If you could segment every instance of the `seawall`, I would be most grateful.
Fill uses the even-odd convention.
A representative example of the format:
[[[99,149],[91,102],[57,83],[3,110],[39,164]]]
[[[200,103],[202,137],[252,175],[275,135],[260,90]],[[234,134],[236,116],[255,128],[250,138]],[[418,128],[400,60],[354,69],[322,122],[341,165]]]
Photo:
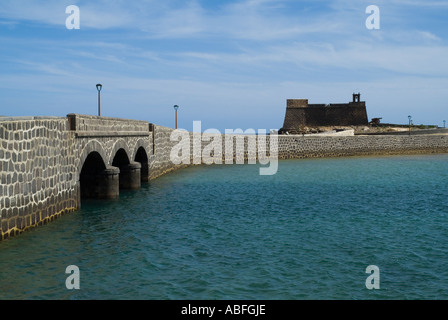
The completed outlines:
[[[170,160],[170,153],[172,149],[178,142],[171,141],[170,137],[174,129],[162,126],[157,125],[153,125],[153,139],[152,143],[153,147],[153,153],[150,157],[149,162],[149,180],[152,180],[170,172],[187,166],[182,164],[177,165],[173,164]]]
[[[327,157],[361,156],[368,155],[393,155],[416,154],[448,153],[448,136],[444,135],[428,135],[394,136],[379,135],[359,136],[321,137],[303,137],[299,135],[293,136],[279,136],[278,141],[279,159],[295,159],[304,158]]]
[[[232,140],[230,159],[243,158],[245,162],[257,161],[258,153],[248,152],[258,148],[256,136],[206,135],[200,136],[185,131],[189,162],[177,164],[171,163],[170,156],[171,151],[180,145],[178,141],[170,141],[174,129],[142,121],[75,115],[71,115],[67,117],[34,117],[0,118],[0,240],[15,236],[29,229],[49,222],[64,214],[78,210],[81,205],[81,172],[90,156],[95,155],[107,170],[120,179],[119,173],[125,172],[125,167],[117,161],[118,156],[128,158],[127,165],[131,165],[144,181],[150,181],[174,170],[194,164],[203,164],[202,155],[211,153],[224,164],[226,159],[225,146]],[[294,135],[266,136],[266,151],[271,149],[271,139],[277,139],[277,143],[272,145],[279,159],[381,155],[448,153],[448,134],[435,135],[382,135],[317,137]],[[237,142],[240,138],[244,140],[243,148],[237,148]],[[210,146],[218,141],[215,149]]]

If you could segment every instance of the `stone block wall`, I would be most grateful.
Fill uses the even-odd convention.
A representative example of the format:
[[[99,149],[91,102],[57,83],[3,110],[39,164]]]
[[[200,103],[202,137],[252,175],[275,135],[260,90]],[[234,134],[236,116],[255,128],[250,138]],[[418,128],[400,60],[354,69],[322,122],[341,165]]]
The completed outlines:
[[[94,131],[101,132],[149,132],[149,123],[146,121],[115,118],[84,115],[73,114],[69,114],[67,117],[69,121],[71,130],[82,132],[90,132]]]
[[[360,136],[348,135],[321,136],[299,135],[277,135],[277,146],[272,151],[278,154],[278,159],[291,159],[374,155],[396,155],[417,154],[448,153],[448,136],[444,135],[379,136],[373,135]],[[260,160],[259,155],[264,154],[269,158],[271,147],[271,136],[266,136],[264,141],[253,135],[218,135],[204,134],[195,139],[200,139],[209,136],[205,141],[201,141],[199,153],[194,154],[195,150],[193,143],[195,137],[194,133],[189,133],[190,141],[190,164],[210,164],[205,161],[205,155],[212,159],[216,151],[221,154],[217,156],[223,164],[231,158],[231,163],[255,163]],[[183,165],[173,165],[170,160],[170,154],[172,147],[178,143],[170,141],[170,135],[173,129],[156,126],[155,132],[155,155],[152,160],[151,165],[154,178],[180,167]],[[262,147],[266,150],[260,153],[258,149]],[[217,143],[213,148],[213,140],[216,139]],[[195,157],[200,157],[199,162]]]
[[[278,159],[295,159],[308,158],[331,157],[359,156],[372,155],[402,155],[419,154],[448,153],[448,135],[437,135],[416,135],[396,136],[374,135],[359,136],[349,135],[336,135],[332,136],[318,135],[277,135],[276,149],[273,144],[272,151],[278,154]],[[230,151],[233,158],[233,163],[237,163],[238,160],[244,159],[244,163],[254,163],[260,161],[259,156],[264,154],[269,157],[271,149],[271,136],[266,136],[265,142],[252,135],[222,135],[222,163],[225,163],[226,142],[233,141],[233,147]],[[202,142],[202,151],[209,150],[212,148],[206,146],[211,142]],[[237,147],[238,141],[242,141],[242,149]],[[266,150],[260,153],[259,150],[262,147]],[[255,152],[248,151],[253,149]]]
[[[304,137],[300,135],[280,135],[278,138],[278,151],[279,159],[296,159],[301,158],[324,157],[358,156],[367,155],[394,155],[415,154],[448,153],[448,136],[444,135],[422,135],[400,136],[353,136],[331,137]]]
[[[152,180],[162,175],[172,171],[187,166],[182,164],[178,165],[173,164],[170,159],[170,153],[172,149],[178,142],[169,140],[174,129],[166,127],[152,124],[152,136],[153,154],[149,158],[149,179]]]
[[[51,221],[62,214],[77,210],[79,206],[79,189],[75,180],[77,170],[73,153],[74,141],[72,134],[68,130],[68,122],[66,118],[50,118],[30,117],[28,118],[0,118],[0,240],[16,235],[29,228]]]

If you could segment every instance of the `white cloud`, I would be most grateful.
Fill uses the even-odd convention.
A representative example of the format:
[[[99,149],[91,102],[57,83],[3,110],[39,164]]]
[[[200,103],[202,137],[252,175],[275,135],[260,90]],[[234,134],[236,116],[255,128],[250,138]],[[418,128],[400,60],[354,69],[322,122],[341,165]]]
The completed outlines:
[[[278,0],[250,0],[227,3],[223,2],[219,7],[212,9],[206,9],[197,1],[180,2],[176,1],[165,1],[161,4],[155,1],[141,1],[137,2],[120,0],[112,2],[103,0],[94,2],[66,0],[58,1],[54,0],[40,1],[25,0],[21,1],[3,0],[0,9],[0,17],[20,21],[30,21],[47,24],[65,26],[65,19],[69,16],[64,12],[67,5],[76,4],[80,7],[81,28],[109,29],[120,28],[145,31],[152,38],[214,37],[254,40],[271,40],[292,38],[303,34],[323,32],[340,32],[345,29],[342,19],[336,23],[334,17],[328,14],[323,14],[310,19],[306,14],[286,12],[282,9],[291,2]]]
[[[81,32],[70,32],[66,39],[51,39],[48,35],[55,29],[44,26],[34,38],[13,32],[2,35],[0,88],[8,92],[18,87],[33,88],[40,92],[27,92],[28,96],[50,94],[35,104],[48,105],[53,102],[53,94],[67,101],[67,112],[89,111],[90,95],[95,93],[94,85],[99,81],[104,83],[105,100],[116,116],[126,116],[133,108],[121,108],[128,103],[142,109],[158,106],[166,106],[172,103],[184,104],[192,115],[203,115],[212,123],[237,114],[252,120],[251,115],[255,109],[267,127],[281,126],[286,98],[309,98],[318,103],[349,101],[352,91],[359,91],[368,98],[372,112],[383,115],[388,113],[386,104],[392,104],[390,114],[402,112],[406,108],[413,108],[418,111],[426,96],[430,96],[434,112],[440,112],[437,103],[447,100],[446,91],[448,68],[448,49],[444,41],[445,30],[429,25],[409,28],[409,18],[419,17],[415,7],[430,3],[429,7],[445,9],[441,1],[416,1],[413,6],[406,1],[379,1],[382,14],[382,29],[374,32],[365,29],[365,4],[370,1],[321,1],[327,8],[313,11],[297,1],[279,0],[255,0],[211,2],[173,0],[169,1],[74,1],[22,1],[2,0],[0,11],[1,25],[14,27],[26,20],[65,28],[65,7],[70,4],[80,5],[81,13]],[[14,99],[25,102],[20,96],[9,99],[14,106]],[[413,7],[411,11],[402,12],[403,7]],[[160,111],[161,120],[165,111]]]
[[[389,44],[379,44],[350,41],[336,46],[331,43],[305,43],[296,42],[289,45],[267,46],[261,49],[254,49],[246,48],[245,52],[235,53],[215,53],[191,52],[179,53],[178,58],[201,61],[205,64],[222,65],[224,69],[231,66],[235,68],[251,65],[263,69],[268,66],[283,65],[289,65],[291,69],[297,68],[298,70],[314,68],[316,71],[324,69],[353,70],[364,70],[373,76],[378,70],[403,74],[440,76],[445,77],[448,73],[448,63],[446,59],[448,55],[448,47],[437,45],[428,46],[408,45],[396,46]]]
[[[416,6],[420,7],[424,7],[443,8],[448,8],[448,3],[444,0],[437,1],[423,0],[397,0],[394,2],[398,5]]]
[[[0,17],[13,20],[19,20],[36,21],[51,24],[65,24],[66,15],[65,12],[66,7],[59,1],[52,0],[46,1],[7,1],[2,1],[2,5],[0,7]]]
[[[428,40],[433,41],[440,42],[442,39],[430,32],[426,31],[419,31],[416,33],[424,39],[424,40]]]
[[[117,1],[113,2],[101,0],[94,3],[90,1],[62,0],[24,0],[20,1],[14,0],[2,0],[2,4],[0,7],[0,17],[11,20],[22,21],[30,21],[44,24],[65,26],[65,21],[69,15],[66,12],[66,7],[70,5],[77,5],[80,9],[81,27],[104,29],[122,27],[131,27],[136,17],[133,11],[133,5],[127,7],[128,1]]]

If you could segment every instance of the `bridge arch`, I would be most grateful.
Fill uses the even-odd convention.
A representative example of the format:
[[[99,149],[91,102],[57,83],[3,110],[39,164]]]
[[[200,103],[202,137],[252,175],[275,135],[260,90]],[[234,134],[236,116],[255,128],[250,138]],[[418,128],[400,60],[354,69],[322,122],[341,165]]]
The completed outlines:
[[[139,189],[141,186],[141,163],[135,162],[129,157],[130,153],[128,145],[122,138],[115,143],[111,153],[109,163],[114,167],[119,168],[119,189]]]
[[[80,174],[87,158],[92,152],[97,152],[103,161],[105,166],[109,165],[106,161],[108,158],[104,149],[100,142],[96,140],[92,140],[87,143],[87,144],[83,149],[80,155],[80,160],[78,168],[78,174]]]
[[[149,181],[149,165],[148,146],[147,142],[142,139],[139,139],[136,143],[134,148],[133,157],[132,157],[135,162],[137,162],[141,164],[141,182],[144,183]]]
[[[108,160],[109,164],[113,165],[114,159],[117,155],[117,153],[121,148],[125,153],[130,162],[131,157],[130,156],[131,154],[130,149],[128,145],[124,139],[118,139],[114,144],[110,152]],[[122,153],[121,151],[120,154]]]
[[[79,182],[81,198],[85,199],[88,198],[105,199],[118,198],[119,194],[119,183],[118,185],[119,169],[108,166],[104,159],[107,159],[106,154],[101,144],[97,140],[92,140],[86,145],[81,153],[79,166],[78,170],[79,174]]]

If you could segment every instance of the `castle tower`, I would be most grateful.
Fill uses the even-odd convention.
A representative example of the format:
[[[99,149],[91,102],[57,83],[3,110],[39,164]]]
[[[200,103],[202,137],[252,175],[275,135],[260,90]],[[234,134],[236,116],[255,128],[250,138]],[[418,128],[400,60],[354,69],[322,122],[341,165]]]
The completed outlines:
[[[361,101],[360,93],[353,93],[353,101],[348,103],[324,104],[309,104],[307,99],[288,99],[287,102],[286,112],[283,125],[279,132],[288,132],[291,134],[303,133],[305,128],[322,127],[327,127],[368,125],[366,106],[365,101]]]

